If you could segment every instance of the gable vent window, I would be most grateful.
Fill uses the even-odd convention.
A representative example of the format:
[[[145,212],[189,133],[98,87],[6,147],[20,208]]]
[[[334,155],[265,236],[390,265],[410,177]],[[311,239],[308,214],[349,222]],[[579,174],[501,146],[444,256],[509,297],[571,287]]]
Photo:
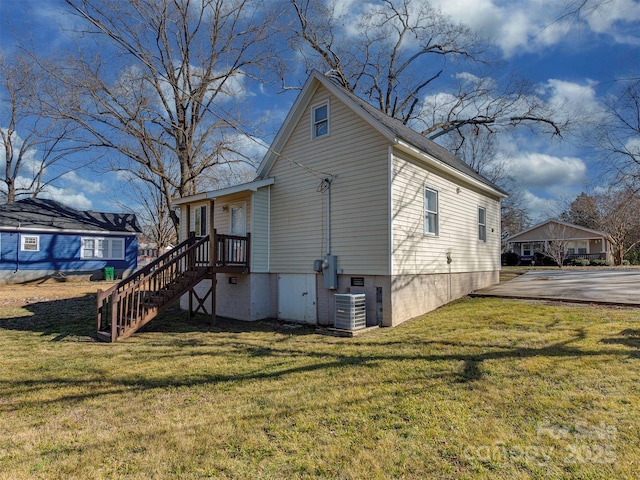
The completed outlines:
[[[318,138],[323,137],[329,134],[329,102],[327,101],[323,103],[316,106],[312,107],[312,138]]]

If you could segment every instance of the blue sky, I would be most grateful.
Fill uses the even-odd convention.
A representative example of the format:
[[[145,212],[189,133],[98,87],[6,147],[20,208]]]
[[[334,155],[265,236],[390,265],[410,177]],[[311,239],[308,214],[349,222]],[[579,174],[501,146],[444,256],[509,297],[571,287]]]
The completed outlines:
[[[550,106],[559,106],[571,118],[596,118],[602,111],[601,102],[615,90],[617,79],[640,75],[640,0],[606,0],[598,10],[584,10],[581,16],[564,16],[568,5],[580,3],[574,0],[431,0],[455,20],[465,23],[492,42],[502,57],[502,65],[493,73],[498,81],[515,73],[533,82],[540,97]],[[579,130],[561,139],[531,134],[527,131],[518,131],[501,139],[500,150],[510,173],[519,179],[517,186],[521,191],[532,220],[538,220],[558,212],[566,202],[585,190],[596,191],[606,179],[607,169],[599,152],[585,146]],[[62,13],[62,0],[0,0],[0,49],[10,52],[15,46],[17,37],[44,53],[62,50],[70,39],[65,31],[71,19]],[[120,210],[113,205],[123,188],[120,179],[114,174],[79,169],[69,173],[48,191],[48,196],[80,208],[107,211]],[[280,95],[276,84],[271,91],[268,86],[245,84],[255,99],[256,116],[269,118],[273,125],[270,131],[274,134],[295,98],[295,91]],[[347,17],[357,4],[357,0],[337,0],[338,5]],[[256,143],[246,142],[246,148],[259,157],[261,152]],[[264,142],[269,143],[272,138],[265,134]],[[431,91],[429,95],[444,93]]]

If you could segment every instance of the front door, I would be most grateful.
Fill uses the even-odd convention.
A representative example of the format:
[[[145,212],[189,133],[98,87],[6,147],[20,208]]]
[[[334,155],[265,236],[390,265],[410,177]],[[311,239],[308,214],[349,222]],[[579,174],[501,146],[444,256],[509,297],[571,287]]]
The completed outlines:
[[[246,219],[245,206],[241,204],[237,205],[232,205],[230,208],[230,231],[231,235],[237,235],[242,236],[246,235]]]
[[[316,301],[316,274],[280,274],[278,277],[278,318],[282,320],[289,320],[304,323],[317,324]]]

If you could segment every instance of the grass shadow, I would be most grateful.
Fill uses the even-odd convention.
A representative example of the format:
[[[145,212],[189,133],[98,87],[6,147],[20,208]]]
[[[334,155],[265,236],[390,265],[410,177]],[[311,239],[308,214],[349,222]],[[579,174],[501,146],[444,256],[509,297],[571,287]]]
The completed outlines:
[[[51,341],[73,340],[97,341],[96,333],[97,329],[96,294],[86,294],[78,297],[56,300],[32,301],[18,307],[0,307],[0,330],[29,331],[39,333],[43,336],[54,336]],[[177,302],[135,333],[160,333],[219,332],[233,333],[266,332],[279,332],[291,335],[303,335],[315,333],[315,326],[288,323],[273,319],[249,322],[222,317],[218,317],[213,325],[209,316],[198,314],[190,317],[187,311],[181,310]]]
[[[618,336],[611,338],[602,339],[601,342],[607,344],[617,344],[622,345],[633,348],[638,349],[638,353],[640,354],[640,329],[624,329],[618,333]]]

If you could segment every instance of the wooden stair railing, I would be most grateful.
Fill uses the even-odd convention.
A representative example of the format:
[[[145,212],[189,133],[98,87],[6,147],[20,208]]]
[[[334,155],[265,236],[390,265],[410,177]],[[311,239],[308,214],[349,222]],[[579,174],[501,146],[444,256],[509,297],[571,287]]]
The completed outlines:
[[[182,295],[212,272],[209,260],[209,236],[201,238],[191,237],[147,266],[105,291],[99,290],[97,294],[98,339],[109,342],[128,337],[147,323],[169,306]]]

